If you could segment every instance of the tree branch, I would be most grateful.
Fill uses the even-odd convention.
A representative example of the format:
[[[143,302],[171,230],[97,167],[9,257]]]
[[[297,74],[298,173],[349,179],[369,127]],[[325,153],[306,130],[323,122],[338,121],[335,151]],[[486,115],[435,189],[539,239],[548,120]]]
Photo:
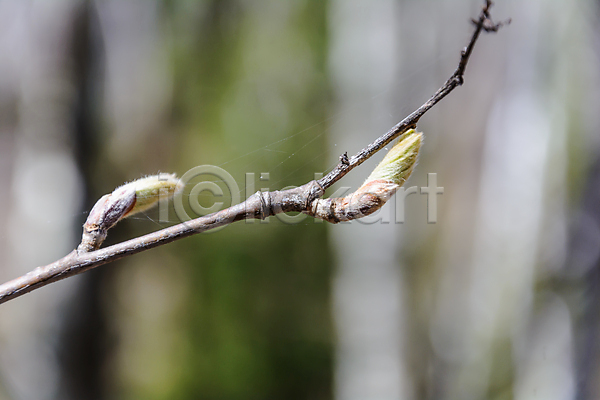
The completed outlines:
[[[493,2],[486,0],[478,19],[474,21],[475,29],[469,43],[462,52],[458,66],[452,75],[432,97],[416,110],[368,146],[350,158],[344,153],[340,158],[340,163],[324,177],[317,181],[311,181],[297,188],[283,191],[265,192],[257,192],[241,203],[209,215],[201,217],[102,249],[89,252],[76,250],[51,264],[40,267],[18,278],[0,285],[0,304],[36,289],[65,278],[76,275],[107,263],[189,236],[246,219],[262,219],[284,212],[301,212],[333,222],[339,221],[341,217],[348,219],[360,218],[377,209],[383,204],[380,200],[382,196],[387,198],[393,190],[383,195],[379,192],[368,192],[371,188],[360,188],[356,193],[362,190],[361,194],[370,198],[368,204],[357,207],[347,199],[320,199],[328,188],[388,144],[414,127],[423,115],[458,86],[462,85],[467,63],[481,31],[496,32],[503,24],[493,24],[489,12]]]
[[[488,32],[495,32],[504,25],[510,23],[510,20],[496,24],[492,22],[489,12],[489,10],[493,4],[491,0],[486,0],[478,19],[472,21],[475,25],[475,29],[468,45],[462,50],[460,60],[458,66],[452,75],[438,90],[430,99],[388,131],[358,153],[350,158],[342,156],[338,165],[329,173],[318,181],[321,186],[328,188],[344,176],[354,168],[358,166],[368,159],[392,141],[410,129],[415,127],[420,118],[429,110],[439,102],[458,86],[463,84],[465,70],[475,44],[482,30]]]

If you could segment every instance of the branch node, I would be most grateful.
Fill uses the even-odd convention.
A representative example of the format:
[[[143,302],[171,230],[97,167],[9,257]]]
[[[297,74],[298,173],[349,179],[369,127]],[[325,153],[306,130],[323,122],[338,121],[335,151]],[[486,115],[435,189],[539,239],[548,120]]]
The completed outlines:
[[[325,194],[325,189],[318,181],[314,180],[309,183],[308,194],[306,200],[305,210],[311,210],[313,202],[317,199],[321,197]]]
[[[257,191],[256,194],[260,200],[261,202],[260,216],[261,220],[265,220],[267,217],[271,215],[271,201],[269,192],[264,193],[260,191]]]
[[[349,164],[349,160],[347,152],[343,153],[345,154],[340,155],[340,163],[343,165],[348,166]]]

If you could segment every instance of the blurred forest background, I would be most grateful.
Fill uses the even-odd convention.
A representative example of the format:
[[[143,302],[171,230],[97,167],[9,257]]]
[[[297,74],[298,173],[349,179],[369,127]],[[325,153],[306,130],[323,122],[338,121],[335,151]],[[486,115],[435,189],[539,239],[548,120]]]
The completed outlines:
[[[498,20],[512,17],[512,25],[480,39],[467,70],[465,84],[423,118],[418,128],[427,135],[419,164],[407,186],[427,186],[428,173],[435,173],[444,195],[437,195],[437,223],[428,223],[426,195],[414,194],[362,222],[332,226],[300,216],[294,223],[278,218],[234,225],[158,248],[47,287],[0,306],[0,399],[337,399],[341,400],[434,399],[600,399],[600,57],[599,0],[499,0],[491,13]],[[122,183],[158,171],[183,174],[195,165],[219,165],[234,177],[243,197],[261,188],[279,189],[304,183],[332,168],[341,152],[355,153],[424,102],[454,70],[482,0],[197,0],[37,0],[0,0],[0,209],[0,280],[5,281],[59,258],[77,246],[87,212],[99,197]],[[117,225],[109,234],[108,245],[177,223],[176,214],[164,222],[155,211]],[[383,154],[343,178],[341,186],[356,188]],[[216,200],[204,192],[200,202],[208,207]]]

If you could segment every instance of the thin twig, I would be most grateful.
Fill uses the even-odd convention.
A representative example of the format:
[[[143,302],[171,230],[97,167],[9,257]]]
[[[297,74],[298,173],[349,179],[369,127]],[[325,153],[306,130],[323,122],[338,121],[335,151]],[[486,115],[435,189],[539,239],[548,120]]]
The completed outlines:
[[[486,0],[478,19],[474,21],[475,29],[468,45],[461,53],[460,63],[454,73],[430,99],[386,133],[355,155],[349,158],[345,152],[340,158],[340,162],[329,174],[317,181],[312,181],[300,187],[284,191],[258,192],[241,203],[215,213],[201,217],[102,249],[90,252],[84,252],[75,250],[63,258],[45,266],[40,267],[18,278],[0,285],[0,304],[56,281],[78,274],[119,259],[189,236],[246,219],[262,219],[284,212],[296,211],[315,216],[314,201],[324,195],[325,190],[388,144],[414,127],[423,115],[458,86],[462,85],[466,66],[475,44],[482,30],[488,32],[496,32],[502,25],[491,22],[489,10],[492,5],[491,0]]]
[[[488,32],[495,32],[503,25],[510,23],[510,20],[503,23],[494,24],[490,18],[489,10],[493,4],[491,0],[486,0],[479,17],[478,20],[472,20],[476,26],[470,41],[461,53],[461,57],[458,66],[453,74],[431,98],[412,113],[368,146],[349,159],[347,157],[343,160],[329,173],[318,181],[322,187],[328,188],[344,176],[354,168],[360,165],[392,141],[400,136],[410,129],[415,127],[420,118],[430,109],[445,97],[458,86],[462,85],[464,81],[464,75],[466,67],[476,42],[482,30]]]

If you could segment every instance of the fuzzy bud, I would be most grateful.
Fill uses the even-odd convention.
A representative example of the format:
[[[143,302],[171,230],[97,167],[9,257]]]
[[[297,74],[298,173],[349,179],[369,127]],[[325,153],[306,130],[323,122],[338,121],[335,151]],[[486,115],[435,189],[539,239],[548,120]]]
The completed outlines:
[[[161,198],[170,198],[183,189],[184,184],[179,180],[175,174],[159,174],[145,177],[123,185],[115,190],[123,189],[126,190],[134,190],[136,200],[134,206],[122,217],[124,218],[149,209],[155,206]]]
[[[416,164],[423,137],[423,133],[417,133],[412,128],[402,136],[397,144],[393,147],[365,181],[362,186],[353,193],[343,198],[316,199],[309,214],[332,223],[337,223],[343,221],[348,221],[366,216],[379,210],[404,183],[408,179]]]
[[[183,189],[183,183],[173,174],[159,174],[145,177],[125,184],[115,189],[112,193],[105,195],[98,200],[90,212],[84,226],[81,244],[77,247],[79,252],[88,252],[98,249],[106,237],[107,231],[122,219],[137,213],[145,211],[158,204],[160,199],[172,197]]]
[[[412,129],[404,134],[399,141],[387,154],[366,180],[365,184],[372,181],[381,180],[394,183],[400,188],[411,174],[416,164],[418,155],[422,142],[423,134]]]

